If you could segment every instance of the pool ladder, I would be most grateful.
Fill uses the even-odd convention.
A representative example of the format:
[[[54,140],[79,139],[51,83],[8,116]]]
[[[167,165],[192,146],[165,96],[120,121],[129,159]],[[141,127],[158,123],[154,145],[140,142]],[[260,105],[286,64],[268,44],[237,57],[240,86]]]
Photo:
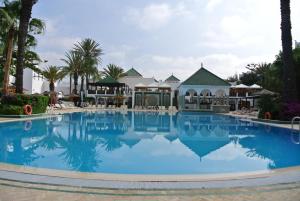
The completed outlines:
[[[299,146],[300,142],[300,117],[298,115],[296,118],[295,116],[292,120],[291,124],[292,132],[291,139],[294,144],[298,144]],[[296,122],[297,120],[299,123],[298,131],[299,131],[298,133],[296,130],[295,128],[294,130],[294,126]],[[298,137],[298,139],[295,139],[295,137]]]
[[[292,129],[294,130],[294,127],[295,121],[299,121],[299,132],[300,130],[300,117],[298,116],[297,116],[293,118],[291,124]]]

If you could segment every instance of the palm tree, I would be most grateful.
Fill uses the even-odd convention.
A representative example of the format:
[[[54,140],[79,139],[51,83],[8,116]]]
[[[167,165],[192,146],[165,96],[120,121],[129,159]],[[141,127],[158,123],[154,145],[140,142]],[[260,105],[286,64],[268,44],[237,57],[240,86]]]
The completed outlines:
[[[88,81],[91,75],[97,74],[98,72],[97,65],[101,62],[100,57],[103,53],[103,50],[98,46],[100,46],[97,42],[92,39],[87,38],[83,40],[75,45],[74,51],[79,53],[83,58],[83,67],[84,75],[81,76],[81,81],[82,79],[81,86],[81,91],[83,91],[83,87],[84,77],[86,80],[86,90],[88,86]]]
[[[38,1],[36,0],[21,0],[20,20],[19,24],[18,41],[17,63],[16,68],[16,93],[23,93],[23,76],[24,62],[25,52],[26,40],[28,32],[29,24],[33,5]]]
[[[21,4],[20,0],[11,1],[5,0],[4,3],[4,7],[0,8],[0,17],[1,27],[3,27],[1,34],[1,38],[6,40],[5,46],[2,52],[5,56],[5,60],[4,69],[5,73],[3,81],[3,93],[6,94],[7,92],[9,77],[9,72],[13,72],[9,69],[14,66],[12,66],[12,61],[15,54],[14,48],[17,37],[18,29],[18,25],[20,17]],[[36,38],[32,34],[41,34],[44,30],[45,26],[44,22],[39,19],[34,18],[29,21],[29,32],[27,35],[25,46],[25,58],[24,63],[25,61],[26,66],[36,71],[36,65],[41,61],[38,55],[34,52],[30,50],[30,47],[34,47],[37,43]]]
[[[83,58],[78,52],[72,51],[70,51],[65,54],[65,56],[66,58],[61,60],[68,66],[64,66],[63,70],[67,76],[68,73],[70,77],[70,95],[72,92],[71,88],[72,84],[72,76],[74,80],[74,94],[77,94],[78,79],[79,75],[82,75],[83,71],[82,66],[83,68]]]
[[[6,95],[8,92],[9,78],[9,74],[12,58],[15,34],[17,30],[17,23],[19,18],[19,14],[18,13],[20,9],[20,5],[18,1],[8,2],[10,1],[4,1],[4,7],[0,8],[0,15],[1,29],[5,29],[4,30],[6,37],[6,58],[4,66],[3,90],[2,94]]]
[[[49,81],[49,88],[51,92],[54,92],[55,90],[55,82],[59,81],[63,79],[65,74],[64,73],[61,69],[62,68],[60,68],[56,66],[49,66],[49,67],[42,71],[42,75]]]
[[[283,66],[283,78],[284,82],[283,91],[283,101],[286,103],[292,101],[296,101],[297,99],[296,78],[295,67],[293,58],[292,45],[291,23],[291,19],[290,14],[291,14],[290,5],[290,0],[280,0],[281,10],[281,22],[282,42]]]
[[[103,73],[105,76],[115,78],[113,79],[117,80],[122,77],[125,76],[124,71],[124,69],[114,64],[108,64],[106,68],[104,68],[104,72]]]

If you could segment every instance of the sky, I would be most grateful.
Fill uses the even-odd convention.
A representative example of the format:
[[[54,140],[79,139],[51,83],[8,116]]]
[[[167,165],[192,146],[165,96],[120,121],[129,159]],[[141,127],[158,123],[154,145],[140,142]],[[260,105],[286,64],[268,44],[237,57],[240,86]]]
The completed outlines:
[[[245,66],[249,63],[272,62],[281,49],[280,14],[280,0],[136,0],[39,0],[33,9],[32,17],[43,19],[46,24],[46,30],[44,34],[38,37],[38,44],[36,50],[47,63],[41,65],[63,65],[62,59],[66,51],[70,50],[76,43],[85,38],[91,38],[97,41],[103,50],[102,62],[98,69],[103,69],[107,64],[111,63],[121,66],[126,70],[133,67],[146,77],[153,77],[164,80],[170,75],[173,74],[183,81],[201,67],[201,63],[209,70],[223,78],[246,71]],[[300,41],[300,26],[299,22],[300,16],[300,0],[291,0],[293,35],[293,39]]]

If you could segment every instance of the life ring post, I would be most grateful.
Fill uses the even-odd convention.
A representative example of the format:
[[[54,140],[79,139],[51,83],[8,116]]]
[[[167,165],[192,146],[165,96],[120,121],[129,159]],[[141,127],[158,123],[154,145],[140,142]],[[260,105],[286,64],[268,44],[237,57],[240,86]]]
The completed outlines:
[[[265,119],[271,120],[272,118],[271,113],[269,112],[265,112],[264,116],[264,120]]]
[[[27,115],[31,115],[32,113],[32,106],[28,104],[24,106],[23,109],[25,114]]]

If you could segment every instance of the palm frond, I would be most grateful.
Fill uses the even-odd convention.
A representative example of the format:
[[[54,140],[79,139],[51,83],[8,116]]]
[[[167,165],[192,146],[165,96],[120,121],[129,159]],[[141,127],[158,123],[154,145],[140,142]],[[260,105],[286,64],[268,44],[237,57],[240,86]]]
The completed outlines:
[[[41,20],[36,18],[32,18],[29,23],[29,32],[30,32],[34,34],[42,34],[45,30],[46,26],[45,22]]]

